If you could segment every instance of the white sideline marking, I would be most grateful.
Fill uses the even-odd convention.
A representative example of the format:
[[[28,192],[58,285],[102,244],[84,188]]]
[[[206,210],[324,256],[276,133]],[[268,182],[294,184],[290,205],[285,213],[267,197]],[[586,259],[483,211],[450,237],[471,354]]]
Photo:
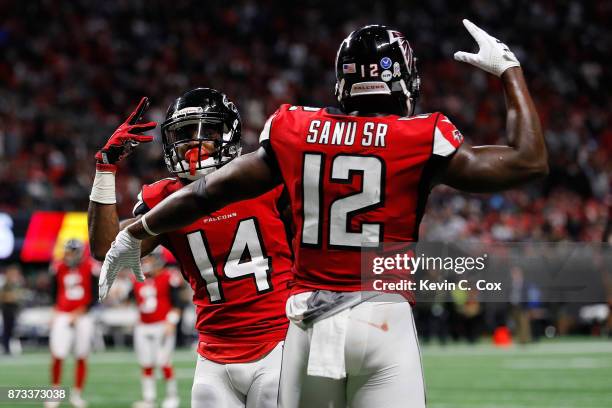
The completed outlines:
[[[446,347],[435,345],[425,346],[421,349],[424,356],[436,356],[454,355],[477,356],[489,355],[506,356],[543,355],[551,355],[558,354],[562,355],[571,354],[586,354],[599,353],[612,354],[612,342],[608,341],[578,341],[576,342],[569,342],[551,343],[547,342],[524,345],[513,345],[507,348],[502,348],[496,347],[491,344],[485,344],[469,345],[465,344],[459,345],[451,345]]]
[[[103,351],[92,354],[88,357],[88,361],[92,364],[99,365],[107,365],[124,364],[132,362],[138,366],[137,358],[135,353],[122,351],[118,352],[114,351]],[[44,362],[50,362],[50,355],[47,353],[40,353],[30,354],[26,354],[15,356],[8,358],[0,358],[0,367],[9,366],[22,366],[39,365]],[[192,362],[194,369],[198,355],[194,352],[183,350],[173,354],[173,362]],[[73,359],[70,356],[68,360]]]
[[[583,369],[604,368],[608,368],[612,367],[612,360],[599,359],[595,358],[584,358],[556,359],[517,359],[507,360],[502,363],[502,367],[515,370],[554,369],[564,370],[571,369]]]

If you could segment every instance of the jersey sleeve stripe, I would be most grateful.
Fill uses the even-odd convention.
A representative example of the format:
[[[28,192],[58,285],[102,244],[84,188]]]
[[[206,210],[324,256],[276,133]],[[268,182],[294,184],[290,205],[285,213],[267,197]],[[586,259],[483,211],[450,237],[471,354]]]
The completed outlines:
[[[439,128],[436,125],[434,133],[433,154],[436,155],[445,157],[455,152],[456,148],[445,138]]]
[[[270,133],[272,122],[272,121],[276,115],[276,113],[272,115],[271,115],[266,122],[262,131],[260,135],[259,142],[262,143],[262,142],[270,139]]]

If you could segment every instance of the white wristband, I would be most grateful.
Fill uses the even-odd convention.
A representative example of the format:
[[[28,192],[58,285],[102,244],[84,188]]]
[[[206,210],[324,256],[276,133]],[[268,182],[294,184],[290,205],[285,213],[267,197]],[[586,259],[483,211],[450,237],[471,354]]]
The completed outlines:
[[[115,173],[108,171],[102,171],[96,170],[95,176],[90,196],[90,201],[91,201],[103,204],[116,204],[115,181]]]
[[[143,228],[149,235],[153,236],[160,235],[158,234],[153,232],[149,227],[146,221],[146,215],[143,215],[141,218],[141,223],[143,227]]]
[[[169,311],[166,317],[166,321],[169,323],[176,325],[179,321],[180,320],[180,316],[178,312],[174,311]]]

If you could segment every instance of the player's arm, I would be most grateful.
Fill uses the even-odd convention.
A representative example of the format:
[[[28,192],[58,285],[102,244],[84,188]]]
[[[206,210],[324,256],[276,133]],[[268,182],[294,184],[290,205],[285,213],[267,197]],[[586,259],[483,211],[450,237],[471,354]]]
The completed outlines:
[[[501,78],[505,94],[507,109],[506,134],[508,141],[508,146],[471,146],[464,143],[457,151],[441,168],[437,181],[465,191],[476,192],[493,192],[517,186],[525,182],[544,176],[548,173],[547,151],[537,112],[524,78],[519,62],[508,47],[468,21],[464,20],[465,26],[478,43],[480,50],[478,54],[459,52],[455,54],[455,59],[474,65]]]
[[[115,204],[101,204],[90,200],[88,211],[88,223],[90,242],[90,247],[92,255],[97,261],[103,261],[105,256],[117,234],[120,230],[133,223],[139,220],[140,216],[124,220],[120,222],[118,218],[117,210]],[[160,244],[160,237],[151,237],[144,240],[142,244],[142,256],[147,255]]]
[[[165,322],[164,332],[166,336],[171,335],[175,335],[176,329],[181,317],[181,312],[180,308],[174,307],[168,312]]]
[[[270,190],[282,182],[275,161],[263,147],[254,152],[238,157],[220,169],[186,186],[167,197],[137,221],[118,233],[112,246],[105,257],[100,279],[100,300],[104,299],[113,283],[119,270],[126,268],[131,269],[138,280],[143,281],[144,277],[140,269],[141,244],[142,240],[189,225],[203,216],[234,202],[256,197]]]
[[[88,211],[88,224],[91,253],[95,259],[102,261],[121,227],[119,221],[116,205],[115,188],[115,175],[117,168],[116,163],[126,156],[140,143],[150,142],[154,137],[140,134],[156,127],[155,121],[141,124],[137,123],[145,112],[148,105],[148,99],[143,97],[134,112],[117,129],[109,139],[105,145],[96,155],[96,173],[93,184]],[[149,252],[158,244],[156,239],[151,239],[143,244],[143,254],[146,254],[145,249],[151,248]],[[132,219],[124,225],[129,225],[137,219]]]
[[[91,252],[94,258],[99,261],[103,261],[107,252],[119,231],[139,220],[141,216],[119,221],[115,204],[107,205],[90,201],[88,212],[88,222]],[[147,237],[142,241],[141,256],[145,256],[154,250],[157,246],[161,244],[161,236]]]
[[[127,228],[127,232],[133,237],[140,240],[150,237],[154,234],[159,234],[178,229],[194,222],[203,216],[234,202],[256,197],[270,190],[280,183],[280,178],[265,149],[261,147],[256,151],[239,157],[220,169],[192,183],[169,196],[142,217],[141,222],[134,223]]]

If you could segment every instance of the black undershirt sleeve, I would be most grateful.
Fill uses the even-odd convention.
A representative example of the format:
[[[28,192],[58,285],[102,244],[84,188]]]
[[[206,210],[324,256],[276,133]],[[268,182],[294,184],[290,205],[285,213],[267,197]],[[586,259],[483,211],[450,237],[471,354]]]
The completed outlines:
[[[181,307],[180,294],[180,287],[178,287],[170,286],[170,302],[173,308],[179,308]]]
[[[91,294],[92,294],[90,303],[88,304],[87,309],[89,310],[97,304],[99,295],[98,279],[97,278],[94,274],[91,274],[90,282],[91,286]]]
[[[133,214],[135,217],[137,216],[146,214],[150,209],[143,200],[134,208],[133,213]]]

